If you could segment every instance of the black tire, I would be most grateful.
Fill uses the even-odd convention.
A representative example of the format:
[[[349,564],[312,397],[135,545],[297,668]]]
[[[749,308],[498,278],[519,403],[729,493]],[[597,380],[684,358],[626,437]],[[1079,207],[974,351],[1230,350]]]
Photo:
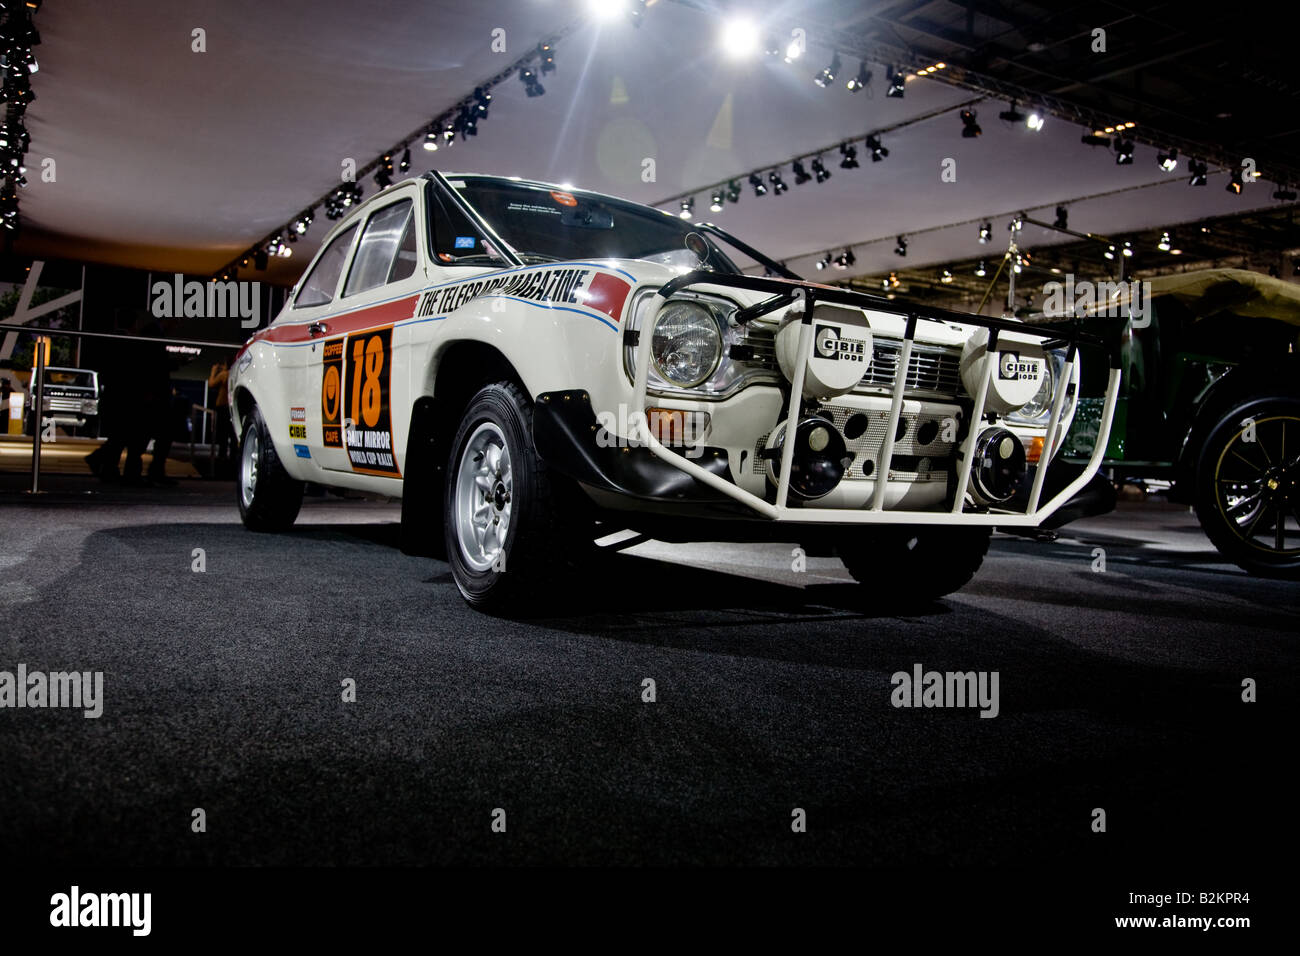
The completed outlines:
[[[278,457],[267,426],[258,408],[254,407],[246,418],[240,448],[240,460],[236,478],[236,494],[243,524],[251,530],[261,532],[278,532],[292,527],[301,507],[305,484],[288,475]]]
[[[969,582],[980,567],[988,549],[992,529],[979,527],[902,526],[864,532],[840,543],[837,550],[847,570],[873,597],[892,605],[924,604],[959,590]]]
[[[569,567],[572,527],[566,527],[562,508],[558,506],[551,477],[533,444],[532,405],[521,387],[509,381],[485,386],[469,401],[450,447],[443,496],[443,526],[447,559],[460,592],[472,607],[490,612],[526,615],[546,605],[547,588]],[[480,527],[484,533],[481,539],[475,536]]]
[[[1196,515],[1209,539],[1224,556],[1252,574],[1300,580],[1300,396],[1270,396],[1244,400],[1228,410],[1209,431],[1199,451],[1196,464],[1194,498]],[[1251,433],[1247,420],[1254,422],[1253,441],[1247,440]]]

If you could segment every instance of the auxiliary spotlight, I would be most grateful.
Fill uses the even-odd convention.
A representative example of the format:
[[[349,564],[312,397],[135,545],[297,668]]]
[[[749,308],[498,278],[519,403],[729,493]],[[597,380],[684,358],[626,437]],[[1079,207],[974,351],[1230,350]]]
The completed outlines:
[[[979,227],[979,242],[982,244],[986,244],[991,241],[992,236],[991,221],[986,221]]]
[[[907,254],[907,247],[908,245],[905,236],[899,235],[896,241],[896,245],[894,249],[895,254],[901,257],[905,257]]]
[[[1066,207],[1058,205],[1055,210],[1055,215],[1054,226],[1059,229],[1063,230],[1068,228],[1068,211]]]
[[[889,150],[882,145],[878,135],[872,134],[867,137],[865,142],[866,146],[871,152],[871,158],[873,162],[880,162],[889,155]]]
[[[831,177],[830,171],[826,169],[820,155],[812,160],[811,165],[815,180],[818,184],[822,183]]]
[[[741,196],[741,186],[738,180],[733,179],[729,181],[727,188],[726,195],[727,200],[733,203],[738,203]]]
[[[820,87],[825,88],[831,85],[834,81],[842,66],[838,53],[834,53],[831,63],[813,77],[815,83]]]
[[[1115,141],[1116,158],[1115,159],[1116,165],[1129,165],[1133,164],[1134,141],[1131,139],[1117,139]]]
[[[801,160],[795,160],[792,165],[796,185],[801,185],[814,178],[807,172],[806,168]]]
[[[1273,194],[1274,199],[1282,201],[1295,201],[1297,198],[1297,191],[1287,188],[1285,184],[1279,184],[1279,188]]]
[[[767,188],[757,173],[751,173],[747,181],[753,189],[756,196],[760,197],[766,194]]]
[[[1195,159],[1189,159],[1188,168],[1190,174],[1189,185],[1194,186],[1206,186],[1208,179],[1208,165],[1203,161]]]
[[[688,220],[693,217],[694,198],[690,197],[681,201],[680,206],[679,219]]]
[[[721,190],[715,190],[711,195],[710,211],[715,213],[723,211],[724,192]]]
[[[961,110],[960,116],[963,127],[961,134],[963,138],[974,138],[982,135],[982,130],[975,119],[977,115],[975,110]]]
[[[788,185],[783,180],[778,170],[772,170],[769,174],[769,181],[772,185],[773,191],[775,195],[780,195],[789,189]]]
[[[848,90],[854,92],[864,89],[870,82],[872,75],[871,71],[868,69],[866,61],[862,61],[857,75],[849,79],[846,84]]]
[[[844,169],[850,169],[859,168],[860,165],[857,159],[857,147],[849,143],[841,143],[840,150],[843,158],[839,166]]]
[[[1171,148],[1167,152],[1161,151],[1157,157],[1157,163],[1160,168],[1168,172],[1175,170],[1178,164],[1178,155],[1176,149]]]
[[[905,94],[905,74],[900,71],[894,66],[890,66],[887,70],[886,78],[889,84],[887,91],[887,97],[898,98],[903,98]]]

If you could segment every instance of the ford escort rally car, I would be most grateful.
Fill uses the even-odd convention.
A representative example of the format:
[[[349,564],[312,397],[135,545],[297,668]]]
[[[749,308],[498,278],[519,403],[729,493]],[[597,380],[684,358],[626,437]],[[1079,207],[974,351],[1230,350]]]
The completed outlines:
[[[242,441],[237,497],[243,523],[255,531],[286,530],[297,518],[306,482],[402,498],[402,549],[413,554],[444,554],[462,595],[474,606],[503,609],[592,550],[597,539],[623,529],[661,540],[775,540],[833,549],[858,581],[884,599],[928,600],[962,587],[980,566],[993,526],[1036,528],[1096,475],[1099,456],[1071,472],[1049,467],[1073,416],[1080,344],[1099,346],[1075,326],[1040,326],[931,308],[804,280],[721,229],[608,196],[519,179],[433,172],[390,186],[355,208],[332,229],[278,316],[243,346],[229,374],[232,409]],[[1104,450],[1120,376],[1112,360],[1097,447]]]

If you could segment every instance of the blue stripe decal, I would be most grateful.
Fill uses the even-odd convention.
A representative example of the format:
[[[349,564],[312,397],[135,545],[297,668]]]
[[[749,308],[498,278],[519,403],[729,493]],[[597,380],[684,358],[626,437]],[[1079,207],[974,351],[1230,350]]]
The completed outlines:
[[[529,300],[506,295],[487,295],[479,298],[503,298],[531,306],[550,310],[571,312],[595,319],[617,332],[617,326],[606,318],[588,311],[545,303],[534,302]]]

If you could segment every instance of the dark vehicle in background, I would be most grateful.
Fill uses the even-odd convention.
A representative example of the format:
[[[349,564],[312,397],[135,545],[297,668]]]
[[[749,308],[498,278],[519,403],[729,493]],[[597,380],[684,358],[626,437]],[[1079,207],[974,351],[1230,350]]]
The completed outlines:
[[[1087,329],[1122,341],[1123,382],[1103,465],[1117,481],[1157,479],[1171,481],[1170,500],[1193,505],[1203,529],[1220,553],[1253,574],[1300,579],[1300,354],[1300,286],[1244,270],[1215,269],[1150,279],[1150,299],[1139,319],[1086,317]],[[1073,426],[1061,453],[1064,460],[1084,462],[1093,447],[1102,399],[1081,397]],[[1081,395],[1098,395],[1103,390],[1105,362],[1083,350]]]
[[[26,432],[33,435],[37,425],[52,420],[56,425],[76,429],[83,437],[98,437],[100,389],[97,372],[93,370],[61,367],[46,367],[45,371],[41,423],[36,422],[35,409],[30,405],[35,402],[36,386],[34,370],[28,386],[29,407],[26,416]]]

